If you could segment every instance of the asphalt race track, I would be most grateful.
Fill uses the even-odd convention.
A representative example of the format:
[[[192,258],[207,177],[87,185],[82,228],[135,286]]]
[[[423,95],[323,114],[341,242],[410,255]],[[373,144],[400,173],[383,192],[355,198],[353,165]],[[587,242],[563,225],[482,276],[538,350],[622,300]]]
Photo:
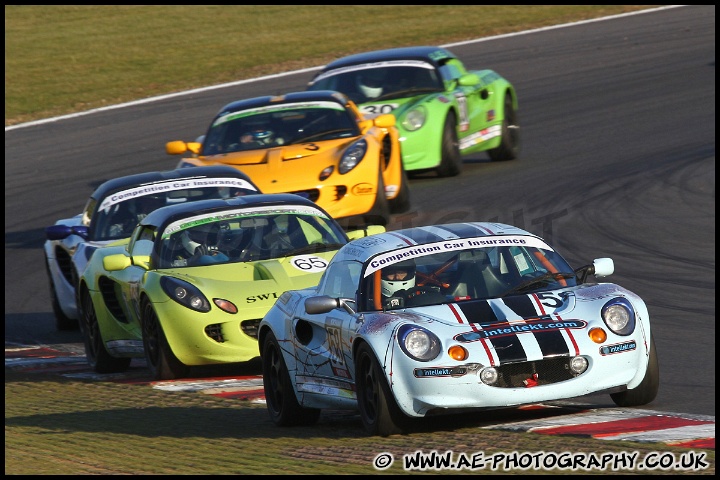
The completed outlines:
[[[661,384],[658,398],[645,409],[715,416],[715,6],[686,6],[677,8],[449,47],[471,68],[492,68],[515,84],[519,96],[523,146],[520,160],[491,164],[484,154],[466,158],[461,177],[439,179],[429,174],[411,179],[413,210],[394,219],[390,229],[434,223],[492,220],[514,224],[544,236],[576,267],[607,255],[615,260],[616,272],[609,280],[635,291],[647,301],[660,358]],[[127,174],[173,168],[178,159],[163,152],[166,140],[191,140],[203,133],[211,117],[224,104],[235,99],[304,89],[313,71],[292,74],[20,128],[5,128],[5,343],[73,346],[81,342],[79,332],[55,332],[43,259],[44,227],[80,212],[89,193],[103,180]],[[615,407],[606,394],[575,399],[593,408]]]

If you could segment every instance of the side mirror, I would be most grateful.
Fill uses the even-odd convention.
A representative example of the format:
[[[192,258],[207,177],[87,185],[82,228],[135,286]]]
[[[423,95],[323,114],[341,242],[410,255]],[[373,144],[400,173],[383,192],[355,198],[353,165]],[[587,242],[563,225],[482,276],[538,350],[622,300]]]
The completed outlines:
[[[477,74],[465,74],[459,78],[458,83],[461,86],[468,86],[468,87],[476,85],[480,83],[480,79]]]
[[[166,153],[172,155],[176,155],[183,154],[188,151],[188,147],[185,141],[172,141],[167,143],[166,144]]]
[[[610,258],[598,258],[593,260],[594,274],[597,277],[603,277],[608,276],[614,273],[614,261]]]
[[[310,297],[305,300],[305,309],[308,314],[318,314],[327,313],[336,308],[343,308],[348,313],[352,315],[356,312],[348,303],[355,303],[353,300],[340,298],[335,298],[324,295],[322,296]]]
[[[327,313],[339,307],[339,299],[324,295],[320,296],[310,297],[305,300],[305,309],[308,314],[318,314]]]
[[[79,236],[85,240],[88,240],[89,236],[89,228],[85,226],[52,225],[45,229],[46,237],[49,240],[62,240],[72,235],[76,235]]]
[[[347,235],[350,240],[361,238],[371,235],[382,233],[386,231],[385,227],[381,225],[369,225],[364,228],[365,229],[348,231]]]
[[[392,114],[383,114],[378,116],[373,119],[375,126],[382,128],[387,128],[395,126],[396,122],[396,117]]]
[[[585,283],[589,275],[594,275],[598,278],[611,275],[614,271],[614,261],[610,258],[597,258],[599,259],[594,259],[593,264],[582,266],[575,270],[578,281],[581,284]]]
[[[188,142],[186,145],[188,150],[195,155],[199,155],[202,145],[202,144],[198,142]]]
[[[103,258],[103,266],[105,270],[110,271],[120,271],[132,265],[131,257],[123,254],[114,254]]]

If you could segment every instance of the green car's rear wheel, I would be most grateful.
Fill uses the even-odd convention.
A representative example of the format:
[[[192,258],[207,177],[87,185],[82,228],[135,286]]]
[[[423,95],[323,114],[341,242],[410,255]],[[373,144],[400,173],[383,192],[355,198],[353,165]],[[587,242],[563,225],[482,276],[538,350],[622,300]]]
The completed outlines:
[[[502,161],[515,159],[518,155],[520,147],[520,130],[517,111],[515,110],[511,96],[506,93],[504,104],[504,117],[501,129],[501,142],[499,146],[488,151],[488,155],[492,161]]]

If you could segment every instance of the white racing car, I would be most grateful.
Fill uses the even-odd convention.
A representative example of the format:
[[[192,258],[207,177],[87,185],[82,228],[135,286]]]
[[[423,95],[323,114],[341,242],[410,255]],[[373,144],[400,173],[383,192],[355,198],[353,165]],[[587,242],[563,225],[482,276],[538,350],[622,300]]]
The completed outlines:
[[[236,196],[261,193],[247,175],[229,166],[211,166],[200,169],[182,169],[160,172],[148,172],[120,177],[105,181],[91,193],[81,213],[70,218],[58,220],[55,224],[46,228],[46,240],[44,246],[45,263],[49,282],[51,302],[58,330],[69,330],[78,328],[78,313],[76,291],[78,281],[92,254],[98,247],[128,238],[139,221],[154,210],[163,206],[210,198],[228,198]]]
[[[365,428],[369,434],[387,435],[406,431],[415,418],[470,409],[513,406],[575,397],[605,391],[618,406],[639,406],[655,400],[659,384],[659,368],[646,305],[640,297],[619,285],[590,281],[612,274],[615,266],[610,258],[596,258],[592,264],[574,269],[541,238],[516,227],[495,223],[458,223],[392,231],[351,241],[336,253],[317,287],[284,293],[260,323],[259,339],[268,412],[277,425],[311,424],[317,420],[321,409],[358,409]]]

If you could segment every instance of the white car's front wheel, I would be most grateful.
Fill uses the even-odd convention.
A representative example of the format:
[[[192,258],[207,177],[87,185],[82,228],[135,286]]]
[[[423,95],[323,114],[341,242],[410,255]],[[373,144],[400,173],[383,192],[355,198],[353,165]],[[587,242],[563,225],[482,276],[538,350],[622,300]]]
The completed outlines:
[[[411,419],[401,411],[390,389],[380,366],[371,348],[366,344],[361,344],[358,349],[355,363],[356,367],[355,374],[358,406],[362,422],[367,432],[371,435],[385,436],[403,433],[410,427]]]
[[[651,402],[656,398],[659,387],[659,364],[654,341],[654,337],[651,340],[648,364],[645,375],[641,383],[635,388],[612,394],[611,397],[615,404],[622,407],[631,407],[645,405]]]

